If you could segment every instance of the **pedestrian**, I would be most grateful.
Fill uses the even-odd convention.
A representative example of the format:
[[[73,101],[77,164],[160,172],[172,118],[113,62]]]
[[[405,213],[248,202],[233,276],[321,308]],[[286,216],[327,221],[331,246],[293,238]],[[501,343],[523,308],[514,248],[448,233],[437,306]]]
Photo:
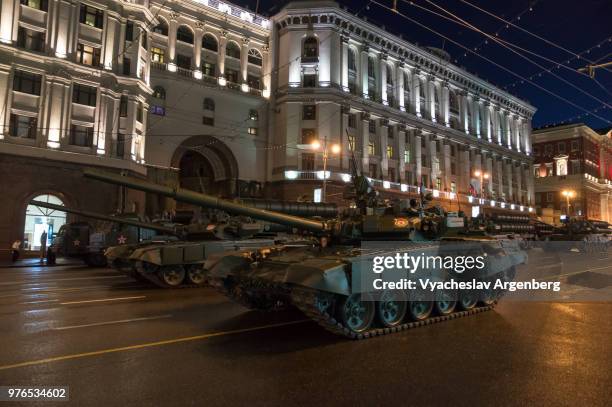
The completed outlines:
[[[13,264],[15,262],[19,259],[20,255],[20,253],[21,241],[18,239],[13,243],[11,247],[12,253],[12,260]]]
[[[47,235],[46,229],[41,235],[40,240],[40,262],[43,262],[46,255]]]

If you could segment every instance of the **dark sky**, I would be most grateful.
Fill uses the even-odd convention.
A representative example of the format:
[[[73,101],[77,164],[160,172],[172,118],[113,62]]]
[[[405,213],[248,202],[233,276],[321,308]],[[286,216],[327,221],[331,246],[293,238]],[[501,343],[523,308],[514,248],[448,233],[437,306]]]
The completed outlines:
[[[526,78],[534,76],[531,81],[594,114],[588,115],[578,108],[526,82],[477,56],[466,51],[422,27],[367,0],[340,1],[354,12],[361,10],[361,15],[392,32],[420,45],[442,47],[451,54],[453,62],[501,87],[509,86],[507,90],[530,102],[538,109],[533,122],[534,127],[552,124],[559,124],[563,121],[584,122],[596,129],[612,126],[612,109],[605,104],[612,105],[612,66],[596,71],[595,80],[569,69],[557,68],[556,61],[574,69],[588,64],[587,60],[606,62],[612,61],[612,0],[465,0],[581,56],[579,60],[573,55],[510,26],[506,28],[504,23],[473,8],[459,0],[415,0],[412,6],[409,1],[397,0],[399,12],[471,49],[477,47],[477,53]],[[483,35],[424,11],[421,7],[444,14],[431,3],[437,4],[481,30],[490,34],[499,33],[499,38],[540,56],[547,58],[551,61],[517,50],[543,68],[533,64],[490,40],[485,45]],[[274,14],[285,1],[260,0],[259,10],[264,14]],[[256,0],[232,0],[237,4],[255,9]],[[375,0],[384,5],[391,6],[393,0]],[[569,83],[555,77],[541,68],[549,70]],[[588,49],[592,50],[588,53],[582,53]]]

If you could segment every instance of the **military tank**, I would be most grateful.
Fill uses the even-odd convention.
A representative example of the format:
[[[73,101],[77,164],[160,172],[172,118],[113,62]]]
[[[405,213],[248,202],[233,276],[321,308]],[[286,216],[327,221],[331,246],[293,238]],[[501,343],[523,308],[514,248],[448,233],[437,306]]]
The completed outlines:
[[[584,253],[602,252],[607,253],[610,247],[610,241],[612,234],[612,227],[606,221],[588,220],[582,217],[572,217],[565,220],[561,226],[555,228],[547,235],[543,245],[545,251],[570,251]]]
[[[210,255],[232,250],[243,250],[274,245],[289,239],[293,239],[288,228],[281,225],[258,221],[246,216],[229,216],[223,211],[211,211],[200,218],[199,222],[178,227],[173,236],[157,236],[152,240],[132,245],[120,245],[107,248],[105,255],[112,267],[136,279],[148,281],[161,288],[174,288],[197,287],[205,285],[204,266],[207,259]],[[337,213],[337,206],[329,204],[322,204],[248,200],[247,205],[257,207],[275,207],[282,211],[297,213],[304,215],[327,217]]]
[[[270,310],[293,305],[332,333],[359,339],[390,333],[488,310],[493,307],[500,292],[492,289],[477,292],[472,289],[445,289],[428,296],[425,292],[405,290],[374,292],[372,287],[363,283],[372,274],[367,271],[376,256],[401,252],[411,255],[453,255],[471,253],[486,256],[486,264],[481,270],[462,273],[441,268],[427,275],[434,281],[445,283],[454,279],[467,283],[513,280],[517,265],[526,262],[526,255],[515,242],[498,240],[484,235],[461,235],[464,219],[452,219],[437,208],[425,208],[422,201],[418,209],[403,211],[388,207],[378,208],[377,194],[365,176],[353,175],[353,188],[344,198],[354,200],[355,208],[332,220],[315,220],[249,207],[215,197],[143,182],[136,179],[86,170],[85,177],[163,195],[187,203],[225,210],[230,214],[241,215],[298,228],[312,236],[308,242],[271,246],[221,255],[209,262],[208,281],[228,297],[250,308]],[[396,252],[388,249],[390,242],[397,242]],[[367,242],[374,242],[383,247],[369,246]]]
[[[81,221],[68,223],[62,226],[54,238],[50,249],[54,251],[56,255],[82,259],[89,267],[103,267],[107,265],[107,261],[103,251],[108,247],[116,244],[124,246],[137,243],[150,238],[157,233],[174,233],[174,229],[158,224],[140,221],[135,214],[121,214],[110,216],[104,215],[89,211],[81,210],[39,201],[30,201],[33,205],[101,221],[101,225],[95,227],[88,222]]]

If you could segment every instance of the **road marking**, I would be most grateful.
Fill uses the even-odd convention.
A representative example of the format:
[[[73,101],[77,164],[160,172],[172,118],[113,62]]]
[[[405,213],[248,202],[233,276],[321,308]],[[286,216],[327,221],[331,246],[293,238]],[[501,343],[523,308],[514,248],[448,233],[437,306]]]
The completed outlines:
[[[566,277],[578,274],[592,271],[597,270],[607,269],[612,267],[612,265],[608,265],[610,266],[605,266],[601,267],[591,268],[577,271],[558,275],[542,277],[543,278],[534,279],[537,281],[541,281],[547,279],[553,278],[556,279],[564,277]]]
[[[89,352],[48,358],[24,362],[8,365],[0,366],[0,370],[5,370],[17,368],[44,364],[54,362],[95,356],[107,354],[147,348],[186,342],[209,339],[211,338],[257,331],[298,324],[311,321],[309,318],[301,320],[272,324],[255,327],[224,331],[205,334],[195,336],[178,338],[116,348],[112,348]]]
[[[35,282],[33,281],[19,281],[5,282],[1,282],[0,285],[15,285],[22,284],[27,285],[51,283],[63,281],[91,280],[100,279],[125,278],[129,278],[128,276],[120,275],[107,276],[85,277],[63,278],[64,279],[47,280]]]
[[[134,299],[142,299],[147,297],[145,296],[133,296],[129,297],[121,297],[102,299],[89,300],[77,301],[63,302],[59,304],[62,305],[71,305],[75,304],[92,303],[104,302],[113,301],[127,300]]]
[[[81,328],[107,325],[127,323],[132,322],[136,322],[152,320],[168,318],[172,317],[171,313],[170,314],[163,315],[148,317],[137,318],[121,320],[103,322],[86,324],[60,327],[52,328],[52,330],[59,330],[57,331],[65,330]]]
[[[56,299],[52,299],[50,300],[30,301],[28,302],[21,302],[20,305],[35,304],[46,303],[53,302],[57,302],[60,300]]]

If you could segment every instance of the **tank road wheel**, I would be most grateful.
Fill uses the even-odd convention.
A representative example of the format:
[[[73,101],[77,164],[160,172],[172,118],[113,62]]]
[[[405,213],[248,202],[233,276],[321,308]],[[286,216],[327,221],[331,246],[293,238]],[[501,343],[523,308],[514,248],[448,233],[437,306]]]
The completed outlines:
[[[494,285],[494,281],[490,280],[491,285],[489,289],[483,290],[480,292],[479,299],[481,304],[485,306],[488,306],[494,304],[498,298],[498,291],[492,288]]]
[[[434,304],[434,308],[437,314],[441,316],[449,315],[455,310],[457,303],[456,297],[456,293],[451,291],[443,290],[438,293],[437,296],[438,297]]]
[[[368,330],[374,320],[375,312],[375,302],[369,293],[356,293],[342,299],[340,303],[340,318],[344,325],[354,333],[360,333]]]
[[[478,293],[472,290],[462,290],[459,295],[459,299],[458,306],[463,310],[470,310],[474,308],[478,302],[479,298]]]
[[[400,324],[403,320],[407,312],[408,304],[405,294],[401,292],[397,292],[385,291],[381,296],[376,308],[378,319],[383,326],[388,327],[393,327]]]
[[[410,302],[408,307],[410,316],[413,320],[418,321],[424,320],[428,318],[432,312],[434,304],[434,302],[429,300],[417,300]]]
[[[176,265],[171,266],[167,266],[161,267],[158,273],[161,280],[166,284],[171,287],[176,287],[180,285],[185,278],[185,270],[182,266]]]
[[[187,268],[187,279],[189,283],[194,284],[199,286],[204,284],[206,280],[206,274],[203,266],[199,265],[192,265]]]

